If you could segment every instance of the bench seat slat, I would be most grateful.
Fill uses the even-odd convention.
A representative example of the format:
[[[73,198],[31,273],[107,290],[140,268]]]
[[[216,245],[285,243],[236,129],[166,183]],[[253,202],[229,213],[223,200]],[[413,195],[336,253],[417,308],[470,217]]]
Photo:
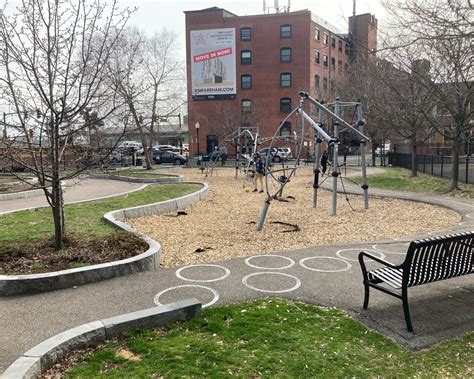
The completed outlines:
[[[395,269],[388,267],[383,267],[385,268],[376,269],[369,271],[369,279],[372,280],[375,278],[379,279],[388,284],[394,288],[398,289],[402,287],[402,281],[403,269]]]

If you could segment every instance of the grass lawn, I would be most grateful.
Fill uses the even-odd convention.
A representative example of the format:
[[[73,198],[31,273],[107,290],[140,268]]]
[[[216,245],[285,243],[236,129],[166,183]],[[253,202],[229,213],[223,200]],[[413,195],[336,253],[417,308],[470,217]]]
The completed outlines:
[[[106,236],[116,232],[115,228],[106,222],[102,217],[106,212],[119,209],[153,203],[174,198],[197,191],[202,186],[193,184],[176,184],[172,185],[151,185],[140,191],[97,201],[77,204],[65,205],[65,211],[66,229],[67,233],[86,239]],[[28,242],[32,243],[36,240],[44,239],[45,236],[53,234],[54,227],[52,217],[52,212],[49,207],[31,211],[22,211],[0,216],[0,247],[5,248],[11,245]]]
[[[427,350],[414,353],[402,348],[393,341],[369,329],[337,309],[316,307],[311,305],[279,299],[264,299],[241,304],[204,310],[204,316],[184,323],[174,323],[162,328],[128,333],[124,337],[110,341],[91,355],[76,352],[75,357],[79,362],[65,376],[73,378],[79,377],[86,378],[203,377],[219,378],[235,376],[245,378],[274,377],[285,378],[397,377],[402,378],[408,377],[443,378],[453,376],[469,378],[474,376],[474,333],[467,334],[459,339],[443,342]]]
[[[158,178],[171,177],[172,175],[165,174],[159,173],[152,171],[144,170],[126,169],[124,170],[120,170],[112,173],[112,175],[122,176],[136,178]]]
[[[399,168],[391,168],[387,167],[384,174],[368,176],[368,186],[376,188],[398,190],[416,192],[435,193],[440,194],[448,192],[449,184],[449,180],[422,173],[418,173],[418,177],[410,177],[411,170]],[[454,196],[474,198],[474,185],[465,184],[459,183],[460,190],[450,193]],[[352,178],[350,179],[361,185],[362,181],[360,177]]]

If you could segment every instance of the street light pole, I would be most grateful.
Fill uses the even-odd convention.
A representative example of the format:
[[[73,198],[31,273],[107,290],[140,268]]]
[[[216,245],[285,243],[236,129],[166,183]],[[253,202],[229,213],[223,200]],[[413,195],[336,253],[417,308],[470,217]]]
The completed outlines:
[[[200,126],[199,122],[196,122],[195,125],[197,137],[197,147],[198,159],[197,164],[199,165],[201,164],[200,155],[200,150],[199,133]]]

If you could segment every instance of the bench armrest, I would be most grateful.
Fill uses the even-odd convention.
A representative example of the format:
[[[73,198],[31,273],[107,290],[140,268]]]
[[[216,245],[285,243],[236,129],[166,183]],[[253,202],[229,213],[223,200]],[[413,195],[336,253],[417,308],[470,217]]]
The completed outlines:
[[[390,262],[386,261],[366,252],[363,251],[359,253],[358,258],[361,268],[363,276],[364,282],[368,282],[368,275],[364,259],[364,257],[368,257],[367,258],[382,264],[389,267],[396,269],[400,268],[400,266],[399,265],[395,265]]]

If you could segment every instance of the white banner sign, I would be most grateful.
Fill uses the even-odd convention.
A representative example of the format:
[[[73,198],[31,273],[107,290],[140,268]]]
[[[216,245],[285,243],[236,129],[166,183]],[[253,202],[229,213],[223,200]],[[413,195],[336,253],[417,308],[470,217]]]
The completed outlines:
[[[190,32],[191,45],[192,96],[205,97],[219,95],[236,95],[236,62],[235,39],[235,28],[227,28],[224,29],[198,30]]]

